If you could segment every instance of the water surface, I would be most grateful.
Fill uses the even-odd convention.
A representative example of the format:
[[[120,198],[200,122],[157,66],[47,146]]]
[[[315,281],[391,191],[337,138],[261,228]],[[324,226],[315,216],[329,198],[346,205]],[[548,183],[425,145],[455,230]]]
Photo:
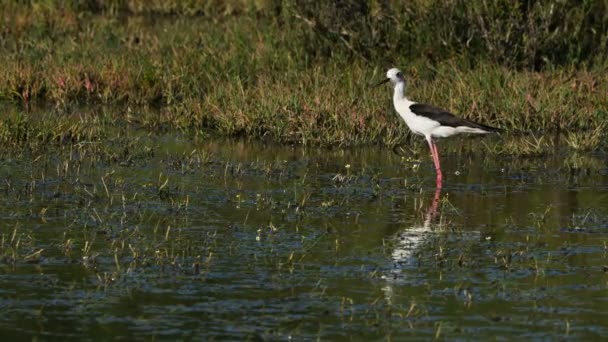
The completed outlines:
[[[154,137],[136,136],[99,143],[85,143],[36,154],[7,155],[0,159],[0,212],[2,237],[0,247],[0,333],[6,337],[169,339],[183,338],[228,339],[366,339],[439,338],[485,340],[496,336],[546,339],[561,338],[592,339],[608,335],[608,172],[603,154],[560,154],[539,158],[504,158],[491,156],[479,140],[453,139],[439,145],[444,173],[443,188],[436,188],[432,161],[420,143],[420,155],[407,152],[402,157],[385,148],[319,149],[284,147],[248,141],[194,140],[177,136]]]

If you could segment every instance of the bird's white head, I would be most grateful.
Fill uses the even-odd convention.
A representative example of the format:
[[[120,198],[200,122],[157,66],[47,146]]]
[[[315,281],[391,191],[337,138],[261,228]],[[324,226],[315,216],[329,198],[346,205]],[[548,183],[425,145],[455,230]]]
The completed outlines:
[[[386,75],[387,79],[391,81],[394,85],[400,82],[405,82],[405,80],[402,71],[397,68],[392,68],[387,71]]]
[[[386,78],[377,84],[376,86],[378,86],[385,83],[389,81],[394,85],[395,85],[402,82],[405,83],[405,80],[403,74],[400,69],[394,68],[390,68],[386,73]]]

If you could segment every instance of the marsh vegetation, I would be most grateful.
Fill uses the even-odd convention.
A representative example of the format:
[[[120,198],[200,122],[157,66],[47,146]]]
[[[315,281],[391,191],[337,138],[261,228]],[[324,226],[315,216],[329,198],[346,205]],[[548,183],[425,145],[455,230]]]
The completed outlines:
[[[572,148],[588,150],[603,147],[605,139],[607,78],[605,71],[608,11],[600,1],[586,1],[582,5],[495,1],[485,1],[469,5],[462,2],[418,0],[410,4],[356,1],[348,1],[339,6],[306,1],[236,1],[198,2],[81,1],[67,5],[52,1],[28,4],[2,3],[3,21],[0,80],[0,99],[18,106],[16,110],[3,109],[0,131],[3,146],[29,139],[74,141],[105,137],[115,125],[135,125],[153,132],[171,130],[197,135],[214,134],[237,137],[253,137],[294,144],[344,146],[371,144],[393,146],[404,141],[406,131],[394,117],[387,91],[367,89],[371,81],[380,78],[388,66],[402,66],[410,81],[409,94],[419,101],[437,104],[461,115],[516,132],[539,134],[547,132],[571,132]],[[37,107],[44,107],[45,117],[30,117],[28,111]],[[91,114],[82,107],[102,108]]]

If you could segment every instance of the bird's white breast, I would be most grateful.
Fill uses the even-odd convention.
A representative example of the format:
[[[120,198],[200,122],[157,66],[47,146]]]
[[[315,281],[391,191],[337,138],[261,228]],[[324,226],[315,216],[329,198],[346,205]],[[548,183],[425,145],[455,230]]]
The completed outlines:
[[[438,122],[425,117],[414,114],[410,109],[410,106],[415,103],[407,100],[401,100],[394,103],[396,110],[405,122],[411,131],[416,134],[425,136],[430,135],[434,132],[433,131],[440,127],[440,125]]]

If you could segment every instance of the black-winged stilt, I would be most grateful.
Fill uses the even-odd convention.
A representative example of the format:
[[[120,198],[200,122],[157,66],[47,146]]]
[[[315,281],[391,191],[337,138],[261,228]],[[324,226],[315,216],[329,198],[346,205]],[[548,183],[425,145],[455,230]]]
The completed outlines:
[[[432,138],[443,138],[462,133],[485,134],[495,132],[500,132],[499,128],[492,127],[457,117],[446,110],[431,105],[418,103],[409,100],[405,95],[406,82],[402,72],[396,68],[392,68],[387,71],[385,79],[375,86],[378,86],[389,81],[393,84],[394,88],[393,102],[395,109],[413,133],[424,136],[428,143],[432,156],[437,174],[437,185],[441,187],[442,175],[437,147]]]

